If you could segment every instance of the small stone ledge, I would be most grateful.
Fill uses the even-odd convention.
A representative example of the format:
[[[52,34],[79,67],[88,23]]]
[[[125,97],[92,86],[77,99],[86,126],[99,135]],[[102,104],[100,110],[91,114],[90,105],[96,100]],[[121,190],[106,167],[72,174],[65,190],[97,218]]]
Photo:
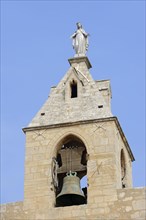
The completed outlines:
[[[71,66],[74,62],[75,63],[85,62],[88,68],[88,69],[92,68],[92,66],[88,58],[89,57],[84,56],[82,57],[76,57],[68,59],[68,60]]]

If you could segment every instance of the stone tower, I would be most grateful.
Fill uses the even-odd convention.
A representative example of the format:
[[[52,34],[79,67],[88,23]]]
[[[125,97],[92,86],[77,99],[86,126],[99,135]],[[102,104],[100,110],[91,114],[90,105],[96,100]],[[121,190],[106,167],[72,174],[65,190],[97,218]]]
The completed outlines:
[[[23,129],[26,135],[25,175],[24,190],[24,201],[12,204],[6,205],[2,207],[3,219],[26,219],[69,220],[108,219],[145,219],[145,205],[144,188],[132,189],[132,161],[134,161],[134,157],[117,118],[112,115],[111,110],[111,89],[109,80],[94,81],[89,71],[91,67],[90,61],[85,54],[80,55],[77,48],[76,57],[69,59],[70,68],[57,86],[51,88],[51,92],[48,98],[42,107],[26,128]],[[63,205],[57,202],[58,195],[62,192],[64,183],[64,178],[69,171],[76,172],[79,180],[87,175],[87,187],[83,188],[85,200],[80,204],[73,204],[68,201]],[[78,188],[81,187],[79,182]]]

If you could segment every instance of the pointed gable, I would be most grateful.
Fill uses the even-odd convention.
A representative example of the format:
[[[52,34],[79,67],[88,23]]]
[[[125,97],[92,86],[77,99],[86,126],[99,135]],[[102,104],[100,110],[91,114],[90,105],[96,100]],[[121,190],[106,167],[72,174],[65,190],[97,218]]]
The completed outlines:
[[[77,57],[75,58],[69,59],[70,67],[69,69],[57,86],[52,88],[50,95],[40,110],[33,119],[29,125],[29,127],[42,126],[72,122],[87,120],[109,117],[112,116],[110,108],[110,88],[109,81],[94,81],[88,69],[92,67],[87,57]]]

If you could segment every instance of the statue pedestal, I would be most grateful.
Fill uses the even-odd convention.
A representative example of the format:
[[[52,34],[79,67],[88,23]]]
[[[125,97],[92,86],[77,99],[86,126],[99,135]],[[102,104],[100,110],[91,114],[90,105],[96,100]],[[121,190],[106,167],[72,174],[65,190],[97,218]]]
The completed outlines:
[[[72,64],[77,63],[85,62],[88,68],[88,69],[92,68],[92,66],[88,58],[89,57],[83,56],[78,57],[80,56],[68,59],[69,62],[72,67]]]

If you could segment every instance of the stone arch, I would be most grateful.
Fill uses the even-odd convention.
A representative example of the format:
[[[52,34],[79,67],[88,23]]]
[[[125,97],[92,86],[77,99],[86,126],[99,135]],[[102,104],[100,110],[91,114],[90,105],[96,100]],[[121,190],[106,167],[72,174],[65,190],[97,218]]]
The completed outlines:
[[[88,150],[86,146],[88,145],[87,141],[83,137],[82,135],[77,133],[77,132],[72,131],[68,131],[63,133],[61,132],[56,139],[56,141],[51,142],[53,143],[54,142],[54,148],[52,153],[53,153],[57,167],[56,172],[57,172],[56,179],[57,177],[56,192],[56,199],[63,187],[63,181],[66,175],[66,173],[72,172],[76,172],[77,173],[77,177],[80,179],[87,175],[87,172]],[[87,200],[87,189],[83,188],[83,195],[85,195],[85,204]],[[71,156],[71,159],[67,159],[70,158]]]
[[[52,157],[56,155],[56,151],[57,151],[60,145],[66,136],[73,135],[80,139],[84,144],[86,147],[88,153],[89,155],[90,150],[91,145],[92,147],[92,143],[90,139],[88,137],[88,140],[84,138],[85,134],[82,133],[84,132],[77,130],[79,129],[75,128],[76,130],[75,132],[74,129],[67,131],[61,132],[63,131],[59,132],[58,133],[58,134],[54,136],[54,137],[50,143],[50,145],[51,145],[53,149],[52,150]],[[87,134],[86,135],[87,137]]]
[[[72,79],[70,83],[70,97],[73,98],[77,98],[78,96],[78,88],[77,81],[73,79]]]

